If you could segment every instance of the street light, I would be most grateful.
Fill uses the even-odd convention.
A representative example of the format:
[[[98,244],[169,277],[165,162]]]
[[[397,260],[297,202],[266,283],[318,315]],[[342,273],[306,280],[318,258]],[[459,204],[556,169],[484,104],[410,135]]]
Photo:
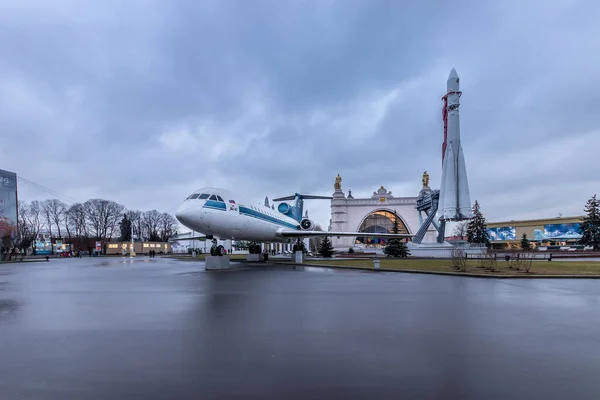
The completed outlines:
[[[133,225],[131,225],[131,246],[130,257],[132,257],[136,256],[134,249],[134,236]]]

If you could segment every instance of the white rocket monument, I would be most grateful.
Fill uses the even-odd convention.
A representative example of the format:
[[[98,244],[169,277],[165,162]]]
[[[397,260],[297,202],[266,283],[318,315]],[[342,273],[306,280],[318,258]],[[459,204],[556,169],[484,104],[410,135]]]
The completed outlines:
[[[444,142],[442,148],[442,172],[441,185],[438,209],[438,213],[440,221],[459,221],[471,218],[471,206],[469,188],[463,151],[460,140],[459,107],[459,99],[462,94],[459,90],[459,77],[453,67],[447,81],[447,94],[443,97],[444,105],[442,113],[444,122]]]

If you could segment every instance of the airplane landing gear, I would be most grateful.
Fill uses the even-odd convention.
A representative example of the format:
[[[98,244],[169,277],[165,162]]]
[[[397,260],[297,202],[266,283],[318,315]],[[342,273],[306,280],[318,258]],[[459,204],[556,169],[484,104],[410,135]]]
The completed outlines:
[[[216,247],[211,247],[210,254],[213,256],[222,256],[225,254],[225,250],[224,246],[220,245]]]
[[[210,249],[210,252],[211,256],[223,256],[224,254],[224,247],[221,245],[217,245],[217,241],[216,239],[212,239],[212,243],[213,243]]]
[[[250,254],[260,254],[262,250],[260,245],[254,242],[253,242],[249,245],[248,249]]]
[[[218,243],[217,239],[212,238],[212,245],[210,249],[210,255],[213,256],[221,256],[225,255],[225,250],[224,246],[216,244]]]

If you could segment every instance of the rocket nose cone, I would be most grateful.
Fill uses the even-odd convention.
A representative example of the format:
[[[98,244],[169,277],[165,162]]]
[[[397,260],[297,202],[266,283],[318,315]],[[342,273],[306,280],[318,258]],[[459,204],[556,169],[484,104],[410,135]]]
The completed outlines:
[[[459,90],[459,77],[454,68],[452,68],[447,81],[447,88],[450,92],[451,90],[455,91]]]

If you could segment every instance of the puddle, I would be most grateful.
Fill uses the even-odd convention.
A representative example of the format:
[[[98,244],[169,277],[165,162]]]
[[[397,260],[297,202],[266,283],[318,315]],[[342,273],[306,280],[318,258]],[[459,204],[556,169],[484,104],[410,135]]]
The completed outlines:
[[[8,299],[0,299],[0,320],[13,318],[17,316],[20,306],[20,305],[16,300]]]

